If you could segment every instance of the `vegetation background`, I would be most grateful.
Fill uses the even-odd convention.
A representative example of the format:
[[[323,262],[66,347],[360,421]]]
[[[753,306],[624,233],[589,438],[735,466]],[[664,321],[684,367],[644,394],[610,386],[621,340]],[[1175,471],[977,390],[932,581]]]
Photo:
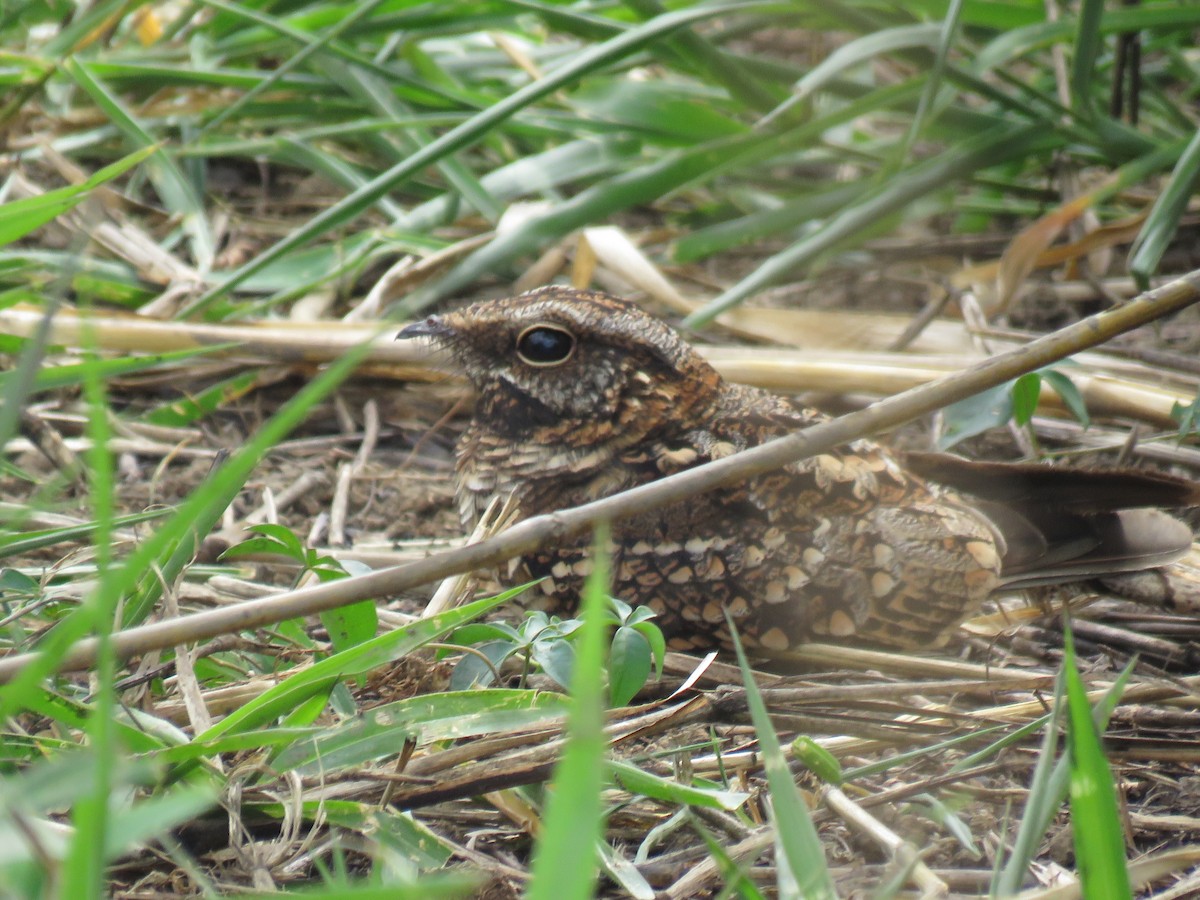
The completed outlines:
[[[327,896],[946,896],[1191,896],[1200,888],[1194,616],[1101,600],[1075,618],[1075,642],[1038,609],[1011,605],[967,623],[959,643],[932,659],[819,646],[803,654],[804,676],[741,681],[746,668],[664,654],[653,624],[592,588],[583,622],[478,623],[499,600],[485,599],[420,617],[429,586],[380,597],[346,576],[422,558],[460,535],[449,506],[452,448],[467,396],[418,350],[388,341],[395,323],[437,305],[562,279],[635,297],[690,329],[726,377],[811,392],[835,410],[933,379],[1195,268],[1200,5],[1180,0],[887,2],[541,2],[8,0],[0,3],[0,654],[0,895],[156,897],[292,890]],[[957,405],[897,438],[1000,456],[1128,459],[1195,472],[1196,317],[1184,314],[1145,333]]]

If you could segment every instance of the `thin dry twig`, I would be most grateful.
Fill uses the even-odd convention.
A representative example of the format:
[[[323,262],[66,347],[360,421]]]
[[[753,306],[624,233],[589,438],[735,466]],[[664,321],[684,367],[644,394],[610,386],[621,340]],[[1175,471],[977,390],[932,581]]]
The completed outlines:
[[[922,889],[922,897],[945,897],[948,893],[948,886],[921,861],[914,846],[856,804],[841,789],[827,785],[821,792],[822,799],[828,807],[854,828],[866,834],[888,852],[890,856],[911,871],[911,879]]]

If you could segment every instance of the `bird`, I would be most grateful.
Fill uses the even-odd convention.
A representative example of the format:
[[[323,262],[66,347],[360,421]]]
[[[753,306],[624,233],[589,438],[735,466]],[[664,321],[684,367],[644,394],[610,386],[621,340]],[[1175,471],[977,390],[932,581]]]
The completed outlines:
[[[670,648],[685,651],[729,650],[733,626],[747,649],[771,657],[813,640],[915,651],[939,647],[998,590],[1085,580],[1166,565],[1192,548],[1190,527],[1155,507],[1200,506],[1200,485],[1185,479],[1134,469],[1079,470],[1028,463],[977,462],[946,453],[900,453],[872,440],[861,439],[759,476],[611,523],[612,595],[651,608]],[[463,525],[472,528],[494,497],[511,498],[519,520],[575,506],[706,463],[826,420],[828,416],[785,396],[727,381],[674,329],[632,302],[598,291],[550,286],[427,317],[400,330],[398,338],[427,338],[447,353],[476,389],[473,413],[456,446],[455,495]],[[589,537],[583,536],[524,555],[508,566],[509,581],[538,579],[536,605],[566,617],[576,613],[582,583],[593,567]]]

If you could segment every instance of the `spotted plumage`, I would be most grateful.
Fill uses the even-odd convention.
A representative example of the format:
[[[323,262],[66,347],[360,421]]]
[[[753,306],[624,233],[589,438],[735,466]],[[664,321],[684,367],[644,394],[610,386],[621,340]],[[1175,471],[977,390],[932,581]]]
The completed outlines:
[[[728,610],[747,644],[764,652],[783,651],[801,640],[835,639],[902,647],[936,646],[1004,582],[1038,583],[1161,564],[1190,547],[1190,531],[1165,515],[1073,501],[1070,483],[1061,496],[1049,487],[1021,503],[988,494],[1043,477],[1030,467],[993,465],[983,473],[969,463],[933,455],[904,459],[869,441],[859,441],[761,476],[612,524],[614,593],[652,608],[674,647],[687,650],[729,645]],[[762,390],[726,383],[675,331],[634,305],[601,293],[553,287],[428,318],[402,331],[401,337],[427,336],[448,349],[478,390],[475,410],[457,451],[457,499],[464,524],[473,525],[492,497],[514,495],[521,518],[581,504],[736,452],[822,420],[822,414]],[[590,569],[586,538],[525,556],[508,571],[511,579],[540,578],[546,604],[571,614],[581,582]],[[1189,482],[1119,472],[1134,482],[1132,506],[1194,503],[1200,495]],[[1156,532],[1132,565],[1127,532],[1134,523]],[[947,482],[984,495],[970,498],[936,481],[944,470]],[[1140,490],[1145,479],[1157,486],[1163,498]],[[1099,563],[1115,546],[1116,563]]]

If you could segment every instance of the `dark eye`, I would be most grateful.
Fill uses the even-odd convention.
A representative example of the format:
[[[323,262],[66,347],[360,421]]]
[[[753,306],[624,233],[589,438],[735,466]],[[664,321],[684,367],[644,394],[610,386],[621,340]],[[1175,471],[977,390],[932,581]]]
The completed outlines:
[[[568,331],[557,326],[545,325],[536,325],[528,328],[519,335],[517,342],[517,352],[522,361],[533,366],[553,366],[567,361],[573,353],[576,343],[575,337]]]

